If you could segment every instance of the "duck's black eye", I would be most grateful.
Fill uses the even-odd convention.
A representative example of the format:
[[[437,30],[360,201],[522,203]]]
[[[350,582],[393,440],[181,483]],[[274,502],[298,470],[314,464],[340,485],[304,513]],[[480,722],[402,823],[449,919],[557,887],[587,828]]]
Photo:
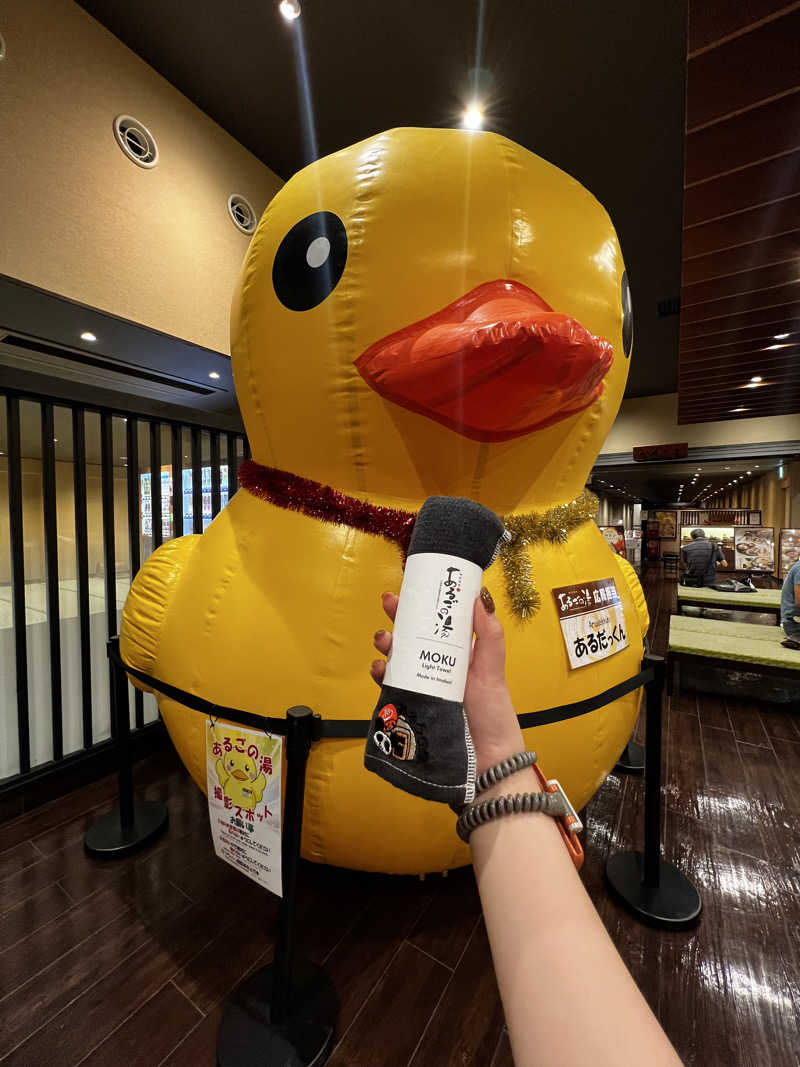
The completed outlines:
[[[333,212],[321,211],[307,216],[292,227],[280,243],[275,256],[272,273],[273,284],[277,297],[284,306],[293,311],[304,311],[316,307],[333,291],[343,274],[347,257],[347,234],[341,219]]]
[[[621,296],[623,315],[623,325],[622,336],[624,353],[626,358],[629,358],[631,353],[633,336],[633,314],[630,288],[627,276],[627,272],[624,272],[622,277]]]

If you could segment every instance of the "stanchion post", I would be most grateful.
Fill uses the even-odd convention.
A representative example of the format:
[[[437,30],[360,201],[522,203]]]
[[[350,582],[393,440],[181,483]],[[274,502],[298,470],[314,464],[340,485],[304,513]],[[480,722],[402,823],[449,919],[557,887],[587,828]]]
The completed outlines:
[[[101,817],[89,826],[84,837],[85,850],[90,856],[106,859],[123,858],[156,838],[167,826],[168,814],[166,806],[157,802],[135,801],[133,786],[127,682],[127,676],[118,659],[118,638],[112,638],[107,643],[110,671],[110,701],[114,727],[114,737],[118,782],[118,808]]]
[[[287,711],[285,813],[283,823],[282,858],[282,897],[279,910],[275,957],[275,975],[271,1001],[271,1020],[273,1024],[282,1024],[288,1016],[291,999],[294,921],[296,909],[297,874],[299,864],[303,817],[306,768],[312,738],[313,714],[310,708],[298,706]]]
[[[665,663],[662,657],[650,657],[645,662],[653,670],[653,677],[645,686],[646,712],[645,787],[643,883],[647,888],[658,888],[660,878],[661,846],[661,777],[662,755],[662,710],[665,676]]]
[[[610,856],[606,865],[606,877],[613,894],[637,917],[652,925],[670,929],[684,929],[693,926],[700,916],[702,905],[698,890],[677,867],[661,858],[661,722],[665,675],[664,658],[647,653],[643,667],[653,672],[653,678],[646,685],[646,713],[644,851],[619,852]]]
[[[282,825],[282,896],[279,908],[274,961],[241,983],[233,993],[224,1010],[217,1037],[217,1067],[278,1067],[323,1064],[330,1051],[338,1013],[338,1002],[332,981],[324,968],[306,961],[296,961],[294,955],[294,932],[296,913],[297,883],[302,832],[306,768],[316,721],[310,708],[299,706],[287,710],[285,804]]]
[[[111,678],[111,711],[114,723],[114,735],[116,740],[119,808],[121,831],[128,834],[134,826],[134,803],[132,766],[130,746],[130,727],[127,686],[127,678],[119,665],[111,654],[113,646],[109,641],[109,662]]]

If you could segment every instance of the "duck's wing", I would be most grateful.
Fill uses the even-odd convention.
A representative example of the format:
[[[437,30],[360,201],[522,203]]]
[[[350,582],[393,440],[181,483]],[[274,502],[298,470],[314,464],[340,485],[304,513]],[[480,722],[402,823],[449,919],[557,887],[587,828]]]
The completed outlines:
[[[162,626],[191,555],[199,543],[201,534],[178,537],[166,542],[152,553],[142,566],[135,577],[124,605],[120,635],[120,650],[123,661],[138,670],[151,675],[156,675],[157,654]],[[145,691],[152,691],[144,684],[130,677],[133,685]]]
[[[620,569],[634,601],[637,615],[640,625],[642,638],[646,637],[650,624],[650,618],[644,591],[632,565],[628,560],[615,554],[615,560]]]

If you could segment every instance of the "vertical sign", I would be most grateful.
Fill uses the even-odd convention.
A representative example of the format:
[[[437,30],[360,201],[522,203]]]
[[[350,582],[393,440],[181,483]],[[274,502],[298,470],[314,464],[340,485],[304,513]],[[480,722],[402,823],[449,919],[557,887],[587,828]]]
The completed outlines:
[[[234,725],[209,721],[206,728],[207,788],[210,821],[215,852],[221,858],[278,896],[282,896],[281,850],[281,794],[282,738]]]

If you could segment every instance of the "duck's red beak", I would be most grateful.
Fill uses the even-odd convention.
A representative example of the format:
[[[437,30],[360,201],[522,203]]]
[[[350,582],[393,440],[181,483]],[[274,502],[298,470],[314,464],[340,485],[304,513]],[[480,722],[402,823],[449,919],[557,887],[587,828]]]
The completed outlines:
[[[496,280],[484,283],[443,309],[372,344],[354,361],[360,375],[379,395],[403,407],[428,417],[474,440],[504,441],[552,424],[586,408],[602,393],[602,380],[613,362],[612,345],[590,333],[575,319],[553,311],[535,292],[517,281]]]

